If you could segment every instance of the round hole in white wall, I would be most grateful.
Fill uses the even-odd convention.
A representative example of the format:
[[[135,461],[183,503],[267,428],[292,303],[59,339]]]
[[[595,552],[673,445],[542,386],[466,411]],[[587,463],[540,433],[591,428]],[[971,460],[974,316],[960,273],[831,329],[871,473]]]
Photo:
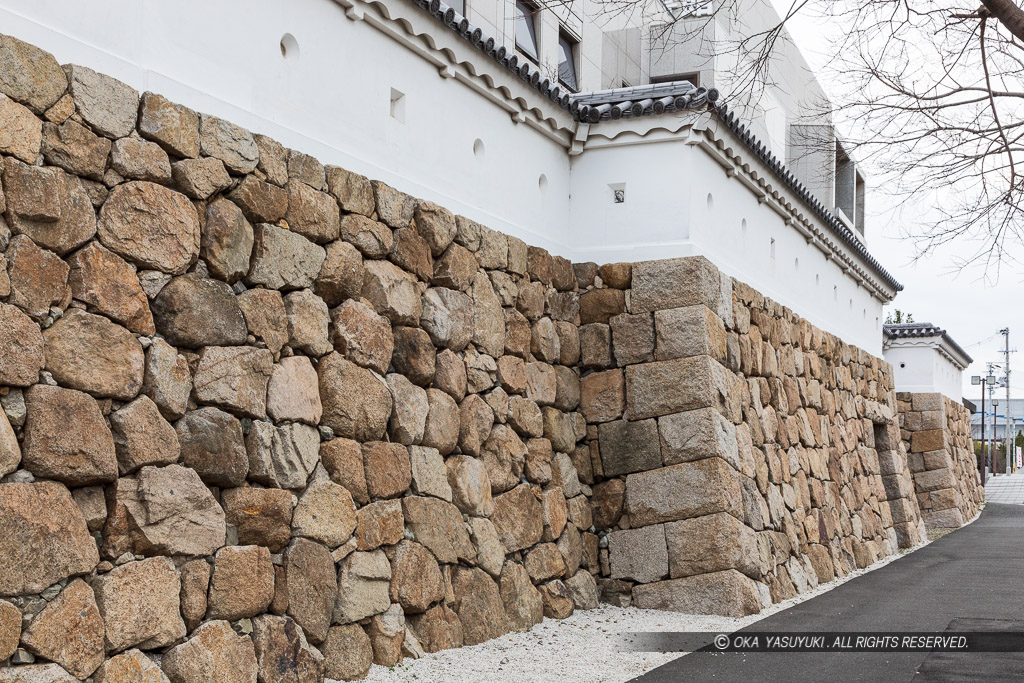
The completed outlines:
[[[543,194],[546,190],[548,185],[548,180],[546,175],[542,173],[538,179],[538,185],[539,189]]]
[[[288,61],[298,61],[300,54],[299,44],[293,35],[289,33],[285,33],[280,40],[280,49],[282,58]]]
[[[478,159],[483,160],[485,156],[485,148],[484,143],[479,138],[474,141],[473,146],[473,152],[474,156]]]
[[[901,369],[906,367],[906,364],[904,363],[900,363],[900,367]]]
[[[707,207],[709,211],[713,210],[714,206],[714,201],[713,196],[710,192],[707,196]]]

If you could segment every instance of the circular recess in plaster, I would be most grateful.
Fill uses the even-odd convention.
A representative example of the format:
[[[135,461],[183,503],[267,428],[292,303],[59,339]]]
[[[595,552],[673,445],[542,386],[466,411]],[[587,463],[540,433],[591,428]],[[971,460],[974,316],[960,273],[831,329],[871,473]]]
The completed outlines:
[[[542,173],[538,179],[538,186],[541,193],[545,193],[547,189],[548,184],[548,180],[546,175]]]
[[[280,49],[282,57],[285,61],[293,62],[299,59],[300,53],[299,44],[293,35],[289,33],[285,33],[280,40]]]
[[[906,364],[904,363],[900,363],[900,368],[902,369],[906,367]]]
[[[474,140],[473,147],[473,154],[477,159],[482,160],[485,158],[485,148],[484,144],[480,138]]]
[[[713,196],[710,192],[707,196],[707,207],[709,211],[713,210],[714,206],[714,200]]]

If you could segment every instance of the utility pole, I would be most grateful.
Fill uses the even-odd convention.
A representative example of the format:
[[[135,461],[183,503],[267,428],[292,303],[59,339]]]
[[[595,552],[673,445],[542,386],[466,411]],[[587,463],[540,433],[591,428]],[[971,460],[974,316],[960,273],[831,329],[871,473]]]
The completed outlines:
[[[1011,393],[1010,386],[1010,355],[1011,351],[1009,345],[1009,328],[1007,327],[1000,330],[1000,334],[1004,335],[1004,371],[1006,394],[1006,400],[1004,421],[1005,429],[1005,450],[1007,462],[1006,471],[1008,475],[1014,471],[1015,459],[1011,446],[1010,424],[1011,410],[1010,397]]]

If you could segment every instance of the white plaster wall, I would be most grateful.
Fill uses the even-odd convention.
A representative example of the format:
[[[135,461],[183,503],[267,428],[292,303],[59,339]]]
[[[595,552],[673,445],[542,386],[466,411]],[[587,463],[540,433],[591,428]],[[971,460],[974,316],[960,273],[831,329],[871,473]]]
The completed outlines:
[[[415,196],[432,200],[496,229],[567,256],[568,158],[563,147],[524,124],[514,124],[509,114],[454,79],[442,78],[432,65],[365,23],[347,19],[342,8],[330,0],[219,0],[210,3],[199,0],[106,0],[102,6],[70,0],[0,0],[0,30],[51,51],[61,63],[76,62],[120,79],[141,91],[152,90],[197,110],[221,116],[320,159],[384,181]],[[295,36],[301,49],[298,60],[282,59],[279,43],[285,31]],[[390,117],[391,88],[406,94],[405,123]],[[474,157],[473,145],[478,138],[484,143],[484,158]],[[547,190],[540,190],[539,175],[547,176]]]
[[[960,402],[962,398],[962,371],[945,357],[933,346],[898,346],[885,349],[883,358],[893,365],[895,389],[899,392],[928,393],[941,393],[955,401]]]
[[[881,302],[851,278],[768,205],[759,203],[755,194],[698,147],[679,141],[653,143],[635,142],[588,147],[583,154],[573,159],[570,210],[570,240],[578,245],[576,258],[600,263],[656,259],[701,254],[713,261],[723,272],[751,286],[820,327],[873,354],[881,355]],[[613,204],[609,184],[625,184],[626,203]]]

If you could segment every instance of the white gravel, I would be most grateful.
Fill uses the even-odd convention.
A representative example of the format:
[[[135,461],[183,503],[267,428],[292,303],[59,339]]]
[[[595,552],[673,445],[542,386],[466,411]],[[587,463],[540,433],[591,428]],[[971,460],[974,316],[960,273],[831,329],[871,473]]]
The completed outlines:
[[[730,632],[744,627],[830,590],[856,577],[879,568],[926,545],[926,543],[882,560],[866,569],[855,571],[843,578],[827,583],[799,596],[774,605],[757,614],[742,618],[693,615],[633,608],[620,608],[603,604],[598,609],[579,612],[564,620],[546,619],[528,632],[508,634],[479,645],[442,651],[417,660],[406,659],[392,669],[373,664],[366,681],[445,681],[474,683],[499,680],[503,683],[543,681],[625,681],[678,657],[679,653],[641,653],[620,651],[621,634],[662,631],[683,632],[703,631]]]

